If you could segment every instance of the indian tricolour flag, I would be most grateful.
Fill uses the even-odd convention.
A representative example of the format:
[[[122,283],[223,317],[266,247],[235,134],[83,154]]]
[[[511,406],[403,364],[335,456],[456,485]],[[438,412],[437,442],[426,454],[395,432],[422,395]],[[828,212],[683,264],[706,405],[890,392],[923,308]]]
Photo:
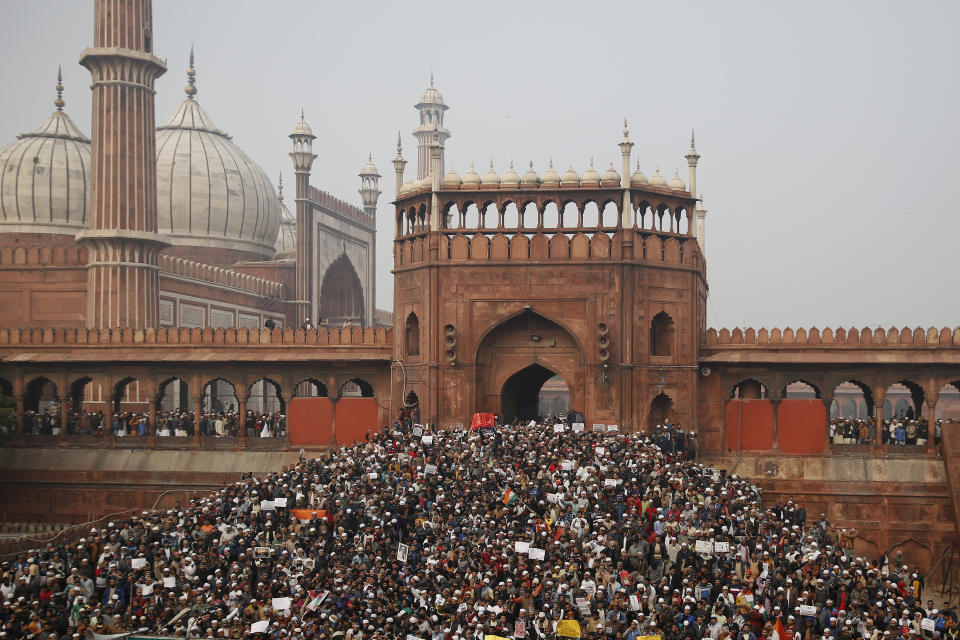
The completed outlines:
[[[505,492],[503,500],[504,504],[508,506],[516,502],[517,498],[516,494],[508,487]]]

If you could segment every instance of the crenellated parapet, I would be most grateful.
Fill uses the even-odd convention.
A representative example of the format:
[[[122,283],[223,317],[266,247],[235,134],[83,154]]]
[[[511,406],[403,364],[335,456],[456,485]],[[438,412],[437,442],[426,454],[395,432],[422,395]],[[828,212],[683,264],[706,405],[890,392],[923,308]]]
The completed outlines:
[[[368,227],[375,228],[375,221],[374,217],[369,215],[362,209],[344,200],[338,198],[323,190],[310,186],[308,190],[308,200],[316,207],[330,211],[354,220]]]
[[[124,329],[6,328],[0,329],[0,352],[6,352],[0,359],[18,359],[10,350],[17,347],[56,346],[135,346],[140,347],[154,345],[168,346],[175,345],[213,347],[252,346],[265,347],[283,345],[345,347],[392,346],[392,329],[376,328],[340,327],[301,329],[211,328],[202,328],[170,328]],[[62,352],[54,351],[51,356],[63,360]]]
[[[921,327],[887,328],[828,328],[820,329],[816,327],[794,329],[789,327],[785,328],[761,329],[748,328],[744,329],[738,327],[732,330],[725,328],[718,330],[711,328],[706,331],[704,346],[709,348],[724,347],[763,347],[774,344],[778,347],[797,347],[848,346],[860,348],[915,348],[920,346],[948,348],[960,346],[960,327],[953,328],[945,327],[939,329],[935,327],[925,329]]]

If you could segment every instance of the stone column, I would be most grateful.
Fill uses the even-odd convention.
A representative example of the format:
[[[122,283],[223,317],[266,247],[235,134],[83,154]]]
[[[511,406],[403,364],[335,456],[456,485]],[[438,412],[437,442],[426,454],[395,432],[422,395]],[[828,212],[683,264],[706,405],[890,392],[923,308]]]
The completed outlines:
[[[149,402],[148,411],[148,427],[147,431],[152,443],[157,435],[157,425],[156,416],[158,400],[158,384],[156,378],[152,378],[149,383],[149,387],[146,394]]]
[[[933,447],[934,443],[936,416],[936,405],[938,400],[939,390],[932,393],[928,393],[926,398],[927,406],[928,434],[927,447]]]
[[[26,435],[26,430],[24,422],[25,418],[25,404],[26,394],[21,392],[16,397],[16,433],[19,438],[21,438]]]
[[[200,424],[203,411],[203,389],[198,376],[194,376],[193,383],[191,386],[191,394],[193,398],[194,430],[193,441],[197,446],[201,446],[201,437]]]
[[[238,424],[240,445],[242,449],[246,449],[248,444],[247,437],[247,403],[249,395],[248,389],[245,385],[239,388],[234,388],[238,403]]]
[[[825,432],[826,450],[828,450],[832,444],[832,441],[830,437],[830,412],[834,397],[833,391],[830,392],[821,392],[821,399],[826,407],[825,416]]]
[[[883,443],[882,435],[884,430],[883,419],[883,407],[885,400],[885,390],[881,391],[881,392],[874,394],[874,410],[876,423],[875,428],[876,428],[875,437],[876,439],[875,444],[879,446]]]

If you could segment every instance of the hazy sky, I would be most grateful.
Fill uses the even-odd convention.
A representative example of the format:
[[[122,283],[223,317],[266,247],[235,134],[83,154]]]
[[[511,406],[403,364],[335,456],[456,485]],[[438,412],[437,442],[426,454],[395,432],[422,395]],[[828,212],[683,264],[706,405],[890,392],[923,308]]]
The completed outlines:
[[[447,166],[464,173],[473,158],[482,171],[492,155],[502,176],[511,157],[523,168],[530,159],[541,173],[551,155],[561,173],[571,164],[582,174],[592,154],[600,171],[618,158],[622,119],[628,117],[637,157],[647,175],[680,167],[686,181],[685,160],[691,126],[696,128],[700,160],[699,181],[707,209],[707,251],[711,326],[955,326],[960,324],[960,279],[957,274],[960,216],[953,191],[960,165],[959,2],[502,2],[286,2],[157,0],[154,4],[155,52],[168,61],[168,73],[158,80],[157,115],[162,123],[182,100],[188,49],[195,42],[200,105],[275,180],[280,170],[292,178],[288,137],[302,106],[317,137],[312,184],[359,204],[357,173],[370,152],[384,177],[378,217],[378,307],[391,308],[393,157],[397,130],[403,133],[408,178],[415,177],[415,105],[432,72],[448,106]],[[57,63],[63,63],[66,110],[84,132],[90,133],[89,73],[76,63],[82,50],[92,44],[92,1],[2,1],[3,22],[0,28],[0,145],[37,126],[52,108]]]

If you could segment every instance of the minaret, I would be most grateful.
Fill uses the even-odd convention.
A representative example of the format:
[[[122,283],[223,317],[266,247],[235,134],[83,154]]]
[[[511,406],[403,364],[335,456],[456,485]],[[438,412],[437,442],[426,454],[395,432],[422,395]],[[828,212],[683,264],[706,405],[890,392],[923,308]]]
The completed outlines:
[[[700,248],[701,255],[705,257],[705,219],[707,211],[703,205],[702,191],[699,195],[699,201],[695,210],[696,216],[696,233],[698,244]]]
[[[400,132],[398,132],[397,143],[397,154],[392,163],[395,169],[395,200],[399,200],[402,187],[405,167],[407,162],[402,155],[402,145]],[[395,237],[400,237],[402,228],[401,222],[397,219],[395,222]]]
[[[622,228],[630,228],[632,225],[630,219],[630,211],[631,207],[629,190],[630,186],[630,165],[632,149],[634,145],[629,138],[629,130],[627,120],[628,119],[624,118],[623,138],[619,145],[622,157],[621,180],[621,186],[624,190],[623,200],[621,208],[621,224]]]
[[[368,161],[362,169],[359,175],[361,179],[361,186],[360,193],[365,213],[375,224],[378,200],[381,193],[379,186],[379,180],[381,176],[372,161],[372,152],[368,157]],[[368,260],[367,271],[369,279],[369,285],[363,288],[370,293],[366,298],[364,306],[367,317],[363,319],[365,326],[373,326],[375,318],[376,284],[376,263],[375,258],[376,250],[375,246],[376,238],[374,232],[373,237],[374,244],[368,253]]]
[[[169,243],[157,233],[157,214],[154,81],[166,71],[166,64],[152,54],[152,0],[94,0],[94,45],[82,53],[79,63],[90,71],[92,78],[92,106],[90,215],[89,228],[76,236],[88,251],[87,324],[89,328],[144,328],[158,326],[159,293],[158,255]]]
[[[688,163],[689,171],[689,178],[687,186],[689,193],[696,194],[696,171],[698,162],[701,156],[697,152],[695,146],[695,139],[694,132],[692,129],[691,136],[690,148],[685,157]]]
[[[430,174],[431,168],[431,153],[430,148],[434,140],[434,133],[438,134],[441,151],[440,173],[442,179],[444,172],[444,166],[442,149],[451,133],[443,127],[444,112],[450,108],[444,104],[442,96],[438,90],[434,87],[433,74],[431,73],[430,85],[422,95],[420,101],[415,107],[419,113],[419,126],[412,131],[413,135],[418,139],[418,159],[417,180],[422,180]]]
[[[296,241],[296,298],[294,302],[297,306],[296,317],[297,327],[302,326],[308,317],[313,322],[318,322],[317,318],[311,318],[315,298],[314,275],[315,271],[313,210],[308,198],[311,167],[316,155],[312,153],[312,143],[315,138],[310,127],[305,121],[302,110],[301,117],[290,136],[293,146],[290,156],[293,161],[295,173],[296,215],[297,226]]]

